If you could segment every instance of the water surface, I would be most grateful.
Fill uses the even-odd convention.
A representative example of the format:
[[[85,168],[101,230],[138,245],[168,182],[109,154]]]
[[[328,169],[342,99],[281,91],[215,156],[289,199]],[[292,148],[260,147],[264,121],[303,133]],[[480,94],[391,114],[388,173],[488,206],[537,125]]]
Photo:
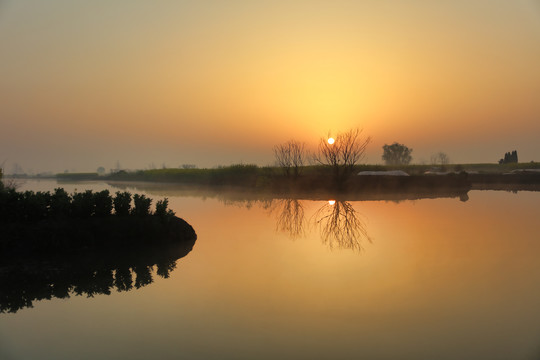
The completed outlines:
[[[129,191],[144,193],[156,199],[169,198],[171,208],[194,227],[198,238],[191,252],[179,260],[167,278],[154,275],[152,284],[130,291],[112,290],[110,295],[73,296],[35,302],[34,307],[0,315],[0,359],[149,359],[357,359],[540,359],[540,243],[538,233],[540,192],[520,192],[470,191],[468,201],[446,198],[409,201],[372,201],[264,199],[245,201],[238,194],[204,195],[169,189],[127,187]],[[58,184],[54,181],[27,181],[20,189],[49,190],[61,186],[70,191],[119,189],[103,183]]]

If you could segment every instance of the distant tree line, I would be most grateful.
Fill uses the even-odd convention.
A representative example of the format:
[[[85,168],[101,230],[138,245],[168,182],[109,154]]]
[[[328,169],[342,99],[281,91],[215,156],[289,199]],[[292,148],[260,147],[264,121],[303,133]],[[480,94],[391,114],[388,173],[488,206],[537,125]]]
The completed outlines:
[[[506,152],[504,158],[503,158],[499,160],[499,164],[505,164],[514,163],[518,163],[518,158],[517,151],[515,150],[511,152]]]

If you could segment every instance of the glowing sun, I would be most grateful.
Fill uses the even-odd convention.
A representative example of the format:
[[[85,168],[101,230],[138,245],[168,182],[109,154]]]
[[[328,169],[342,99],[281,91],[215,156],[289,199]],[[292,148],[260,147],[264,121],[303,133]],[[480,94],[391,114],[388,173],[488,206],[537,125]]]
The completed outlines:
[[[331,137],[327,139],[328,143],[329,145],[330,143],[330,145],[334,143],[335,141],[335,139]]]

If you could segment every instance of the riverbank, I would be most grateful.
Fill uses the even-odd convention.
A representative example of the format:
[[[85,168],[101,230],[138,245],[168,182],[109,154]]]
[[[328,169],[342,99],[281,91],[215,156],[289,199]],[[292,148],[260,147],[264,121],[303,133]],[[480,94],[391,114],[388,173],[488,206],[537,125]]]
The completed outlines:
[[[346,180],[336,182],[332,168],[321,166],[305,166],[297,177],[288,176],[278,167],[259,167],[255,165],[241,164],[210,169],[162,169],[127,171],[122,170],[111,174],[101,175],[94,173],[69,173],[59,174],[54,178],[60,183],[64,182],[68,183],[80,181],[102,181],[110,183],[148,183],[171,184],[193,188],[224,190],[232,189],[248,191],[265,192],[275,195],[285,194],[346,193],[370,195],[377,194],[448,192],[463,192],[471,189],[484,190],[498,189],[511,190],[529,190],[536,191],[540,186],[540,163],[530,163],[509,164],[463,164],[435,167],[428,165],[411,165],[396,167],[377,165],[357,165]],[[399,176],[387,175],[389,170],[399,170],[409,176]],[[362,172],[372,172],[376,175],[366,176],[357,176]],[[43,177],[33,177],[39,179]]]

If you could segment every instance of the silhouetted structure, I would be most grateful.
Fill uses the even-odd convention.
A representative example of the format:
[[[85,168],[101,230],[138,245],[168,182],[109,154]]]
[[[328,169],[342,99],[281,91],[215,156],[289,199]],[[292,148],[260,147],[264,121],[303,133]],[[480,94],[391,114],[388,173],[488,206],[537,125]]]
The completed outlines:
[[[517,152],[515,149],[514,151],[505,153],[505,154],[504,158],[499,160],[499,164],[505,164],[514,163],[518,163],[518,157]]]

